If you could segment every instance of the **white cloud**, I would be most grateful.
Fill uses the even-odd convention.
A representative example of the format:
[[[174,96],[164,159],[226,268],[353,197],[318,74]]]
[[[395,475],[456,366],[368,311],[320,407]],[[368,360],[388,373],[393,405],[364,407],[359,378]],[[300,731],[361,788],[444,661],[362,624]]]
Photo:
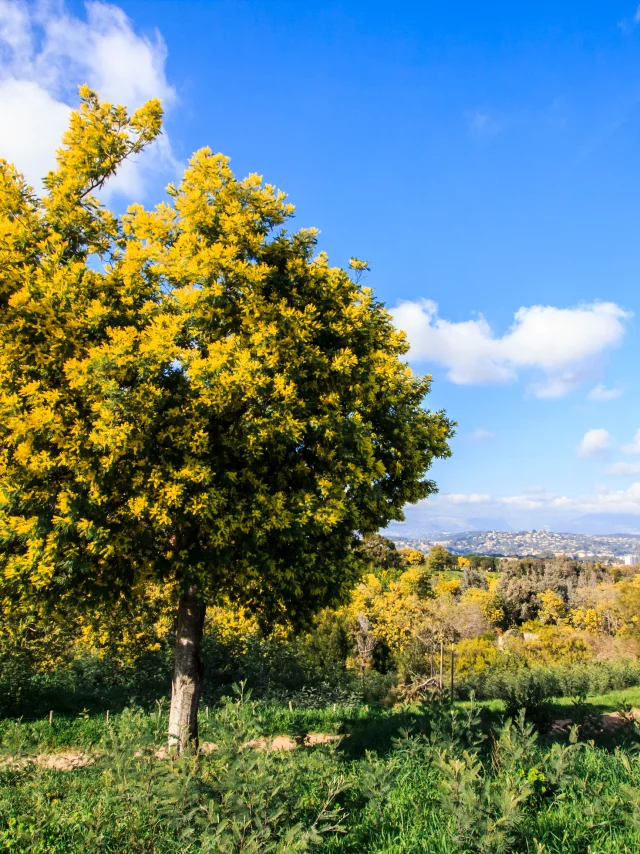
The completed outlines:
[[[0,82],[0,114],[8,120],[0,122],[0,156],[17,165],[31,183],[37,185],[42,177],[55,166],[55,151],[68,124],[69,116],[69,106],[58,101],[36,83],[29,80],[6,79]]]
[[[577,450],[578,455],[586,458],[601,457],[609,450],[611,443],[611,437],[608,431],[601,428],[588,430],[585,434]]]
[[[594,495],[581,497],[577,499],[567,499],[572,505],[584,512],[601,512],[616,513],[621,512],[640,513],[640,482],[636,482],[624,490],[603,490]]]
[[[631,454],[640,454],[640,429],[638,429],[635,434],[633,441],[629,444],[623,446],[622,449],[624,453]]]
[[[410,359],[436,362],[446,367],[448,379],[457,384],[503,383],[516,381],[522,371],[533,370],[542,373],[542,378],[531,386],[533,393],[540,398],[561,397],[597,374],[604,352],[620,344],[626,332],[626,323],[633,315],[612,302],[598,302],[566,309],[549,306],[522,307],[516,312],[511,328],[501,337],[497,337],[484,317],[458,322],[451,322],[439,317],[437,305],[431,301],[404,301],[391,310],[396,326],[406,331],[411,346]]]
[[[70,110],[77,101],[77,87],[85,82],[105,100],[123,104],[133,111],[149,98],[159,97],[166,106],[175,100],[175,92],[165,76],[166,48],[159,34],[152,40],[135,32],[132,23],[121,9],[114,5],[98,2],[86,2],[86,21],[69,13],[63,2],[25,2],[21,0],[0,0],[0,156],[15,163],[30,183],[39,189],[41,179],[54,164],[55,150],[66,127]],[[164,133],[142,160],[144,165],[126,164],[109,189],[128,195],[139,193],[143,188],[142,169],[175,172],[175,166],[168,137]]]
[[[469,434],[470,438],[477,441],[481,441],[490,440],[496,438],[495,434],[487,430],[481,428],[477,428]]]
[[[640,462],[619,462],[611,465],[607,470],[609,474],[626,476],[631,475],[640,475]]]
[[[456,504],[476,504],[489,502],[491,500],[491,496],[487,494],[459,494],[449,493],[444,496],[449,503]]]
[[[533,511],[547,511],[554,515],[566,512],[575,513],[630,513],[640,515],[640,482],[634,482],[627,489],[613,490],[606,488],[600,488],[584,495],[569,496],[546,493],[534,496],[530,495],[497,496],[474,494],[441,494],[420,502],[418,506],[429,507],[435,505],[440,513],[445,511],[448,505],[475,505],[483,513],[504,512],[506,507],[516,510]]]
[[[623,394],[623,390],[619,388],[609,388],[602,384],[598,384],[588,393],[587,398],[592,401],[597,402],[606,402],[618,398]]]
[[[521,509],[529,510],[543,508],[548,505],[549,498],[545,496],[517,495],[513,496],[498,497],[495,501],[499,504]]]
[[[584,382],[589,381],[592,376],[592,370],[588,368],[581,370],[566,371],[560,374],[550,376],[543,380],[532,384],[531,389],[535,396],[541,399],[556,399],[564,396],[572,391]]]

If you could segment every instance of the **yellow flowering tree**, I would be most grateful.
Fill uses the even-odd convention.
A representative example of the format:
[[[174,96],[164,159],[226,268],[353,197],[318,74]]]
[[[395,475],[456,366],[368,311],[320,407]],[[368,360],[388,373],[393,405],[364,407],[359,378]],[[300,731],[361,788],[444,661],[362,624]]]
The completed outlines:
[[[400,558],[403,565],[407,567],[418,566],[425,564],[427,559],[424,553],[416,549],[407,547],[405,548],[399,549]]]
[[[543,624],[559,624],[563,623],[567,616],[567,607],[563,599],[554,590],[548,589],[536,595],[540,604],[540,609],[538,613],[538,619]]]
[[[477,605],[485,618],[493,626],[500,625],[504,619],[504,610],[498,597],[489,591],[472,587],[466,590],[460,600],[464,604],[468,603]]]
[[[194,155],[179,185],[169,187],[166,200],[151,211],[135,204],[119,219],[94,196],[128,156],[140,153],[161,132],[161,104],[152,100],[131,116],[85,89],[39,199],[12,165],[0,160],[0,576],[6,598],[112,598],[148,581],[178,586],[176,655],[172,688],[170,738],[181,747],[197,735],[197,708],[203,680],[199,652],[206,603],[232,602],[268,623],[285,619],[295,623],[340,596],[358,575],[354,540],[402,517],[402,505],[426,497],[436,486],[424,476],[434,458],[447,456],[452,424],[444,415],[421,408],[431,378],[415,377],[403,360],[409,345],[370,290],[316,252],[317,231],[307,228],[289,234],[283,227],[294,211],[283,194],[256,175],[237,181],[226,158],[205,148]]]

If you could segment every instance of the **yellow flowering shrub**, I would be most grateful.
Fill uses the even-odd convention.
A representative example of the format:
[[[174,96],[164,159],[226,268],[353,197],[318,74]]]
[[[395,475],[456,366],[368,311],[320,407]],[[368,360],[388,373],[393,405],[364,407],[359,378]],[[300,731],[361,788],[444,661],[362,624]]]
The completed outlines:
[[[427,557],[424,553],[416,549],[410,548],[402,548],[398,550],[400,555],[402,564],[409,567],[419,565],[426,563]]]
[[[442,574],[434,587],[434,592],[437,597],[446,596],[453,596],[458,594],[461,583],[459,579],[446,579]]]
[[[496,663],[500,657],[500,653],[494,641],[480,637],[463,639],[456,644],[455,659],[455,670],[457,675],[464,678],[471,673],[479,673]]]
[[[567,626],[543,625],[537,622],[524,623],[522,627],[525,640],[521,642],[523,650],[528,658],[539,663],[552,664],[561,661],[567,663],[587,660],[591,655],[591,649],[580,633]],[[527,641],[527,634],[531,636]]]
[[[469,588],[460,599],[461,603],[467,602],[477,604],[480,608],[487,621],[493,625],[498,625],[504,620],[504,611],[498,598],[490,591],[477,588]]]
[[[567,615],[567,608],[564,601],[553,591],[548,589],[538,594],[538,598],[540,605],[538,616],[539,621],[544,624],[553,624],[557,625],[563,622]]]

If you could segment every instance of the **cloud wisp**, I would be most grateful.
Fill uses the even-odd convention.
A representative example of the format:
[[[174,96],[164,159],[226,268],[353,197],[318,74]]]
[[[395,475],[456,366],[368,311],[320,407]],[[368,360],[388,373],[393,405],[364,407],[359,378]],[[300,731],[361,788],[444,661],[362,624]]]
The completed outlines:
[[[406,332],[411,348],[409,356],[413,360],[431,362],[441,365],[446,369],[448,379],[456,384],[465,385],[516,382],[524,372],[533,372],[538,375],[529,388],[537,398],[559,398],[595,377],[600,372],[605,352],[621,345],[632,313],[611,302],[597,302],[572,308],[541,306],[522,307],[516,312],[510,329],[503,336],[496,336],[484,316],[456,323],[439,317],[437,304],[427,300],[402,302],[391,310],[396,326]]]
[[[593,458],[604,457],[610,449],[612,441],[610,433],[606,429],[600,428],[588,430],[585,434],[577,449],[578,456],[585,458]]]
[[[485,429],[481,428],[477,428],[469,434],[469,438],[474,441],[483,441],[492,440],[496,438],[495,434]]]
[[[29,2],[22,0],[0,0],[0,156],[14,163],[32,185],[39,190],[41,180],[55,164],[55,149],[59,146],[73,104],[77,103],[77,87],[85,82],[105,100],[135,109],[150,98],[160,98],[165,106],[175,102],[175,90],[168,82],[165,74],[166,48],[158,32],[152,40],[135,32],[131,21],[118,6],[99,2],[86,2],[86,20],[71,14],[63,3]],[[174,174],[176,166],[167,135],[163,133],[144,160],[144,165],[126,163],[108,189],[126,196],[138,195],[144,190],[146,170]]]
[[[623,476],[635,476],[640,475],[640,462],[619,462],[611,465],[607,470],[608,474]]]
[[[623,389],[619,388],[620,387],[609,388],[602,384],[598,384],[588,393],[587,397],[590,401],[597,402],[607,402],[621,397],[623,393]]]
[[[626,454],[635,455],[640,453],[640,429],[638,429],[635,434],[633,439],[631,443],[622,446],[622,451]]]

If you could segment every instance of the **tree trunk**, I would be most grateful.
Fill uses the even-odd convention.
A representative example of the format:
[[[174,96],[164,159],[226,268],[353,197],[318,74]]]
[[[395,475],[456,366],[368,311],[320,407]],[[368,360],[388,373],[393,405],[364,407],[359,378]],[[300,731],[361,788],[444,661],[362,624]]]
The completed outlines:
[[[442,638],[440,641],[440,660],[439,681],[439,685],[441,694],[443,690],[443,677],[444,655],[444,641]]]
[[[180,600],[178,612],[176,643],[172,683],[169,725],[169,747],[176,747],[181,754],[191,742],[197,749],[198,741],[198,724],[197,715],[199,702],[202,691],[204,670],[200,657],[200,650],[206,606],[198,599],[196,589],[192,587]]]

